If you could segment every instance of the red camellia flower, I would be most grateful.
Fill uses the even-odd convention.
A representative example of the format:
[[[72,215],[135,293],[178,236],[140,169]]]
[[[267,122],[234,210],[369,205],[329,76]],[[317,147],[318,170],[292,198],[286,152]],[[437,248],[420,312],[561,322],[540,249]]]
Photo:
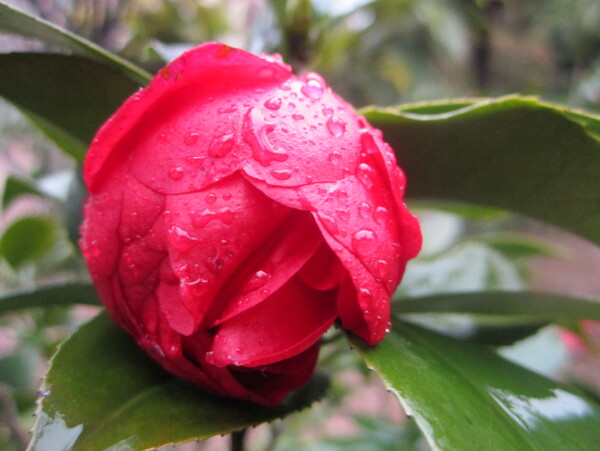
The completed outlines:
[[[217,393],[270,405],[279,403],[290,391],[304,385],[315,367],[321,335],[337,320],[372,346],[383,339],[389,327],[390,297],[402,277],[406,262],[417,254],[422,241],[418,224],[403,202],[405,180],[390,147],[382,141],[381,134],[328,88],[320,76],[310,73],[296,78],[278,56],[258,56],[220,44],[208,43],[189,51],[160,71],[148,87],[133,95],[99,131],[88,153],[84,174],[90,194],[86,204],[81,244],[92,278],[111,317],[134,337],[141,347],[170,372]]]

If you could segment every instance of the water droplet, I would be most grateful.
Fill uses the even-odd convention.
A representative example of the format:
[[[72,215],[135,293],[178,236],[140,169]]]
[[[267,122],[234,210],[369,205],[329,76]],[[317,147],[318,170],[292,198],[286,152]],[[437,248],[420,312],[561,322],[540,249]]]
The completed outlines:
[[[304,120],[304,116],[300,114],[294,114],[293,113],[292,118],[297,121],[302,120]]]
[[[372,209],[371,205],[365,202],[363,202],[358,205],[358,209],[359,215],[361,218],[366,219],[370,217]]]
[[[373,296],[371,291],[368,289],[363,287],[358,290],[358,294],[359,302],[363,301],[361,302],[367,303],[371,301]]]
[[[232,194],[230,193],[224,193],[223,195],[223,199],[226,200],[226,201],[231,199],[232,198]]]
[[[232,149],[235,143],[234,134],[226,134],[219,137],[214,138],[209,148],[208,153],[209,156],[215,158],[221,158],[228,154]]]
[[[273,161],[282,162],[288,159],[287,151],[279,148],[275,148],[270,141],[268,135],[275,130],[275,124],[269,123],[264,120],[259,111],[250,108],[244,119],[243,130],[243,138],[250,146],[252,150],[254,159],[259,162],[262,166],[269,166]]]
[[[192,225],[197,228],[202,228],[206,226],[210,221],[216,218],[217,212],[213,211],[209,209],[204,209],[204,210],[197,212],[192,213]]]
[[[168,174],[170,179],[174,181],[178,181],[182,179],[184,175],[184,171],[185,173],[184,168],[176,166],[178,167],[171,167],[169,170]]]
[[[258,339],[258,342],[259,346],[265,345],[264,344],[265,342],[264,337],[263,339],[262,337]]]
[[[200,241],[194,238],[187,232],[178,226],[171,226],[168,231],[168,241],[171,246],[178,251],[185,253],[198,244]]]
[[[215,360],[214,359],[214,352],[212,351],[206,352],[205,359],[209,364],[214,365]]]
[[[387,261],[385,260],[379,260],[378,259],[376,268],[378,274],[380,278],[385,278],[388,272],[389,265]]]
[[[365,163],[361,163],[358,168],[356,174],[359,179],[367,188],[371,188],[373,185],[372,175],[373,173],[372,167]]]
[[[190,146],[194,144],[198,141],[199,137],[199,134],[197,133],[189,133],[185,135],[183,139],[185,145]]]
[[[351,215],[350,211],[348,209],[342,208],[336,208],[335,211],[337,215],[340,219],[344,221],[348,221],[350,219]]]
[[[254,273],[245,286],[244,292],[250,292],[256,290],[261,287],[265,285],[271,278],[271,274],[263,270],[260,270]]]
[[[264,106],[269,109],[274,111],[279,109],[281,106],[282,102],[281,98],[277,97],[273,97],[264,102]]]
[[[326,124],[329,131],[332,136],[336,137],[341,137],[345,132],[346,127],[346,123],[344,121],[332,117],[332,118],[328,119]]]
[[[220,209],[218,215],[219,219],[225,224],[230,224],[233,222],[234,218],[234,214],[232,210],[228,207],[223,207],[225,208]]]
[[[209,270],[215,274],[216,274],[221,271],[224,265],[224,260],[217,254],[216,256],[210,257],[206,260],[206,265]]]
[[[378,224],[382,224],[386,222],[388,218],[388,210],[384,207],[381,206],[377,207],[373,215],[374,219]]]
[[[211,192],[212,193],[208,193],[205,197],[205,200],[207,204],[211,204],[215,202],[217,199],[217,198],[216,194]]]
[[[342,156],[340,152],[336,151],[332,151],[329,155],[328,158],[331,163],[335,164],[339,164],[342,158]]]
[[[324,116],[329,117],[333,116],[334,112],[334,111],[332,108],[328,107],[324,107],[322,111]]]
[[[372,253],[373,249],[373,245],[376,240],[376,234],[371,230],[367,229],[363,229],[355,233],[352,238],[352,246],[355,252],[360,256],[364,257]]]
[[[324,84],[321,78],[316,74],[307,74],[306,79],[306,83],[302,86],[301,91],[305,96],[313,100],[319,100],[323,96],[324,92]]]
[[[319,212],[318,216],[320,220],[321,220],[325,227],[330,233],[334,234],[338,233],[339,230],[337,222],[334,218],[328,215]]]
[[[243,353],[243,349],[239,347],[238,346],[235,350],[235,352],[239,355],[241,355]]]
[[[309,175],[306,175],[305,179],[307,184],[311,184],[313,182],[314,178],[312,175],[308,174]]]
[[[271,171],[271,175],[275,178],[279,180],[286,180],[290,179],[292,175],[292,171],[288,169],[276,169]]]

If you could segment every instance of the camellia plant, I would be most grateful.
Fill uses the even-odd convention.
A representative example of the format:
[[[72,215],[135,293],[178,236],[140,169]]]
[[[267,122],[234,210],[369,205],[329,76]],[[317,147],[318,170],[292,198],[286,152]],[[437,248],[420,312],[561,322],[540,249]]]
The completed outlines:
[[[600,404],[593,392],[551,379],[502,357],[497,348],[527,338],[551,322],[572,329],[600,321],[600,304],[595,299],[526,290],[508,257],[544,252],[530,242],[491,240],[487,245],[464,242],[445,254],[413,260],[428,239],[413,213],[422,211],[424,231],[429,210],[483,217],[507,210],[563,229],[600,245],[600,117],[519,96],[454,100],[357,110],[332,91],[321,75],[303,70],[297,76],[278,54],[256,54],[216,42],[198,43],[150,76],[145,70],[64,29],[0,2],[0,30],[49,44],[52,51],[0,53],[0,93],[78,164],[66,199],[67,231],[80,248],[75,261],[86,264],[91,280],[80,272],[77,279],[8,292],[0,300],[1,311],[80,304],[106,307],[64,341],[52,359],[40,389],[29,450],[149,449],[232,433],[231,449],[243,449],[246,428],[276,421],[336,396],[336,378],[347,367],[373,370],[413,420],[430,448],[444,450],[596,449],[600,434]],[[0,254],[13,267],[34,259],[53,229],[41,216],[16,220],[0,239]],[[452,284],[484,257],[493,263],[497,281],[476,288]],[[4,205],[23,194],[47,195],[42,185],[8,177]],[[409,435],[408,420],[392,428]],[[451,320],[459,315],[468,318],[468,328]]]

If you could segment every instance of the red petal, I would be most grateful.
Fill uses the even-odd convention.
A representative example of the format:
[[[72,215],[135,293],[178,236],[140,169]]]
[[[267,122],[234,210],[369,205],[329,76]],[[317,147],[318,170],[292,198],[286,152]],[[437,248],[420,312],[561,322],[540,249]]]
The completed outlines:
[[[279,290],[257,306],[236,316],[222,324],[215,337],[213,348],[212,363],[219,366],[233,365],[240,366],[256,366],[265,365],[286,359],[302,352],[315,343],[319,338],[331,325],[337,316],[333,292],[316,291],[293,278]]]
[[[290,215],[271,236],[260,247],[229,281],[227,285],[236,291],[230,299],[226,289],[220,294],[228,300],[227,305],[213,325],[218,325],[258,304],[281,287],[296,274],[315,253],[323,241],[321,233],[310,214],[302,212],[295,212]]]
[[[223,53],[223,44],[208,43],[191,50],[160,71],[148,87],[134,94],[104,125],[96,135],[85,162],[85,179],[90,191],[96,192],[106,174],[113,172],[115,165],[122,164],[134,154],[135,158],[132,168],[139,180],[156,190],[165,193],[180,193],[200,188],[236,171],[240,159],[249,152],[248,146],[238,145],[242,137],[238,131],[245,110],[243,103],[255,102],[256,88],[266,90],[281,83],[292,75],[288,68],[280,63],[239,50]],[[212,154],[214,158],[205,158]]]
[[[249,369],[242,367],[229,367],[229,369],[237,381],[247,389],[256,394],[262,398],[262,402],[271,405],[275,405],[280,403],[290,391],[297,389],[306,383],[311,376],[317,361],[320,346],[318,342],[305,351],[298,355],[280,362],[255,369]]]
[[[215,295],[219,293],[232,275],[280,225],[289,213],[288,209],[272,201],[255,189],[241,177],[236,175],[223,180],[204,192],[167,196],[166,224],[169,244],[169,260],[174,274],[179,281],[178,296],[169,296],[170,311],[179,312],[188,311],[192,316],[195,329],[207,316],[212,308],[220,311],[222,305],[213,306]],[[172,327],[190,332],[188,325],[184,328],[174,322]],[[170,320],[175,321],[175,316],[171,316]],[[161,305],[165,305],[161,299]]]

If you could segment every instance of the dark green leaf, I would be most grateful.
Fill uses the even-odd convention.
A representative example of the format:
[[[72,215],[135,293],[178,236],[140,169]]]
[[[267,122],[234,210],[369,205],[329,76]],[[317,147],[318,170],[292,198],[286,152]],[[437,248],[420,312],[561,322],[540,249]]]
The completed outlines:
[[[368,366],[376,371],[390,390],[397,396],[408,413],[414,417],[434,450],[508,450],[596,450],[600,423],[600,406],[578,394],[550,380],[503,359],[484,347],[444,336],[413,325],[397,323],[394,330],[377,347],[368,347],[359,339],[351,337],[351,341],[358,349]]]
[[[15,199],[22,195],[28,194],[43,195],[38,189],[34,180],[27,179],[13,175],[9,175],[6,179],[2,199],[2,208],[4,209]]]
[[[33,216],[20,219],[11,224],[6,230],[0,240],[0,256],[6,259],[11,266],[17,268],[25,263],[33,261],[41,257],[53,247],[57,229],[55,222],[51,219],[47,217],[37,216]]]
[[[67,283],[63,284],[45,286],[30,290],[19,291],[0,295],[0,313],[8,311],[36,307],[50,307],[58,305],[86,304],[95,305],[99,305],[100,303],[95,287],[91,284],[87,283]]]
[[[446,112],[439,114],[419,114],[388,109],[364,111],[368,120],[383,131],[385,138],[396,150],[399,163],[409,176],[408,193],[411,197],[464,202],[507,209],[562,227],[598,244],[600,239],[600,143],[596,138],[600,120],[595,117],[541,103],[533,99],[509,97],[495,100],[480,101],[469,106],[468,102],[450,103]]]
[[[24,37],[36,39],[56,47],[87,57],[112,68],[135,84],[144,85],[152,78],[144,70],[90,42],[70,32],[51,23],[23,12],[4,3],[0,3],[0,30],[9,33],[17,34]]]
[[[3,69],[0,73],[0,94],[24,110],[34,115],[38,120],[38,124],[48,128],[52,123],[55,140],[59,140],[56,134],[71,135],[67,138],[62,135],[61,140],[67,139],[71,147],[76,149],[76,157],[82,160],[83,154],[80,150],[86,148],[99,127],[138,87],[135,83],[123,77],[110,68],[88,59],[79,57],[54,54],[34,53],[0,54],[0,65]]]
[[[314,377],[309,384],[275,408],[266,408],[253,404],[210,395],[195,387],[165,373],[139,349],[129,336],[119,329],[104,315],[100,315],[73,335],[61,348],[53,360],[45,382],[45,391],[33,437],[32,450],[68,449],[79,450],[129,449],[136,450],[159,447],[165,444],[206,438],[275,419],[307,407],[324,395],[328,385],[327,379],[322,376]]]
[[[463,313],[493,315],[532,316],[541,319],[554,319],[558,318],[571,319],[600,319],[600,301],[569,296],[537,292],[505,291],[479,291],[477,292],[455,293],[447,293],[402,300],[394,304],[394,311],[399,314],[440,312],[451,313]]]

